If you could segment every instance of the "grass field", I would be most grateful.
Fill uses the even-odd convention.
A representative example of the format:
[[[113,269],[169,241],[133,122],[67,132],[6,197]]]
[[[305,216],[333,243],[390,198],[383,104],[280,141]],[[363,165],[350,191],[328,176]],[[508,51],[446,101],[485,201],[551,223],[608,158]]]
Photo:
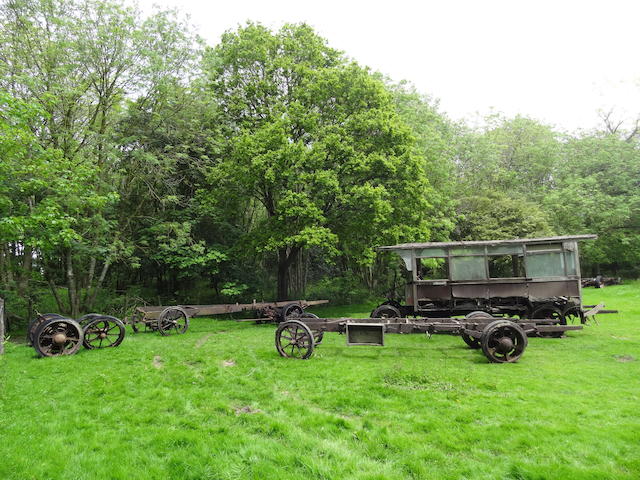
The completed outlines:
[[[147,479],[310,479],[640,479],[640,282],[598,290],[584,289],[585,303],[605,302],[621,314],[598,316],[599,323],[561,339],[532,339],[519,364],[489,364],[481,353],[467,349],[460,338],[387,335],[385,347],[345,347],[345,337],[330,333],[311,359],[304,361],[279,358],[273,344],[274,326],[196,318],[186,335],[165,338],[153,333],[129,335],[118,349],[81,352],[73,357],[37,359],[32,348],[10,343],[0,362],[0,479]],[[329,316],[368,315],[370,304],[345,308],[332,307],[316,312]]]

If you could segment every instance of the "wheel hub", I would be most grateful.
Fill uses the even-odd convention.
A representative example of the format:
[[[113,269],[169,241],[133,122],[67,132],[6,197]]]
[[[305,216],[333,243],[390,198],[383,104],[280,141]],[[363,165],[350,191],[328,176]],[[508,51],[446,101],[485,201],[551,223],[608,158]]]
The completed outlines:
[[[107,337],[107,336],[106,332],[102,331],[99,336],[99,338],[103,339]]]
[[[501,353],[504,354],[509,352],[513,349],[514,345],[514,344],[513,340],[509,337],[500,337],[502,338],[498,339],[496,350]]]
[[[58,333],[54,335],[52,339],[55,344],[59,345],[63,345],[67,340],[67,336],[63,333]]]

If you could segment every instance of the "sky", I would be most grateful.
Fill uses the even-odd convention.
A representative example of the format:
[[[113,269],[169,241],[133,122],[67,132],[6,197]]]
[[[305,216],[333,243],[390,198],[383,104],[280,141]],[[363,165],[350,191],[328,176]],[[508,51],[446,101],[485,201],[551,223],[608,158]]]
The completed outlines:
[[[152,3],[161,7],[175,7],[190,16],[190,22],[209,45],[215,45],[224,31],[235,29],[249,20],[277,29],[284,23],[307,22],[335,48],[342,50],[351,58],[398,81],[409,80],[419,91],[439,100],[440,109],[454,120],[464,120],[471,125],[481,125],[483,116],[493,113],[530,116],[563,131],[589,130],[602,124],[598,113],[613,110],[612,118],[625,121],[627,126],[640,115],[640,65],[638,61],[640,1],[626,0],[579,1],[569,0],[471,0],[379,1],[341,0],[306,1],[276,0],[271,1],[245,0],[138,0],[143,12],[152,12]]]

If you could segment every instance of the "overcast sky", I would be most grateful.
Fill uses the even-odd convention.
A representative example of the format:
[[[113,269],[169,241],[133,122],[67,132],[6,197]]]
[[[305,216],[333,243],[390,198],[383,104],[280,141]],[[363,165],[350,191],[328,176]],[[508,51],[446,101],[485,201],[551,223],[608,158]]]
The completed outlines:
[[[454,119],[466,119],[473,125],[483,116],[494,111],[509,115],[524,114],[568,131],[592,128],[598,124],[598,110],[614,110],[614,117],[629,120],[640,115],[640,65],[638,51],[640,44],[640,1],[504,0],[351,1],[257,0],[138,0],[144,11],[151,11],[151,4],[176,8],[190,15],[192,24],[211,46],[217,43],[222,33],[252,19],[275,29],[287,22],[307,22],[335,48],[345,51],[348,56],[397,80],[408,79],[421,91],[439,99],[442,110]]]

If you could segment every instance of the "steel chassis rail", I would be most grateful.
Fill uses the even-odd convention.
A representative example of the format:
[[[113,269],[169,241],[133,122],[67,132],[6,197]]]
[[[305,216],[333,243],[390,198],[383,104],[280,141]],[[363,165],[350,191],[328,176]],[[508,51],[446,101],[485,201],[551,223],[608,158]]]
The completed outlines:
[[[462,319],[445,318],[313,318],[289,317],[277,327],[275,338],[276,349],[281,356],[305,359],[310,357],[315,349],[322,341],[325,332],[335,332],[347,335],[347,345],[384,345],[384,334],[415,334],[420,333],[430,335],[439,334],[460,335],[471,349],[481,349],[489,361],[496,363],[511,363],[517,361],[526,349],[528,336],[560,337],[567,331],[583,329],[582,325],[557,325],[553,320],[535,319],[528,320],[499,317],[493,317],[487,316]]]

